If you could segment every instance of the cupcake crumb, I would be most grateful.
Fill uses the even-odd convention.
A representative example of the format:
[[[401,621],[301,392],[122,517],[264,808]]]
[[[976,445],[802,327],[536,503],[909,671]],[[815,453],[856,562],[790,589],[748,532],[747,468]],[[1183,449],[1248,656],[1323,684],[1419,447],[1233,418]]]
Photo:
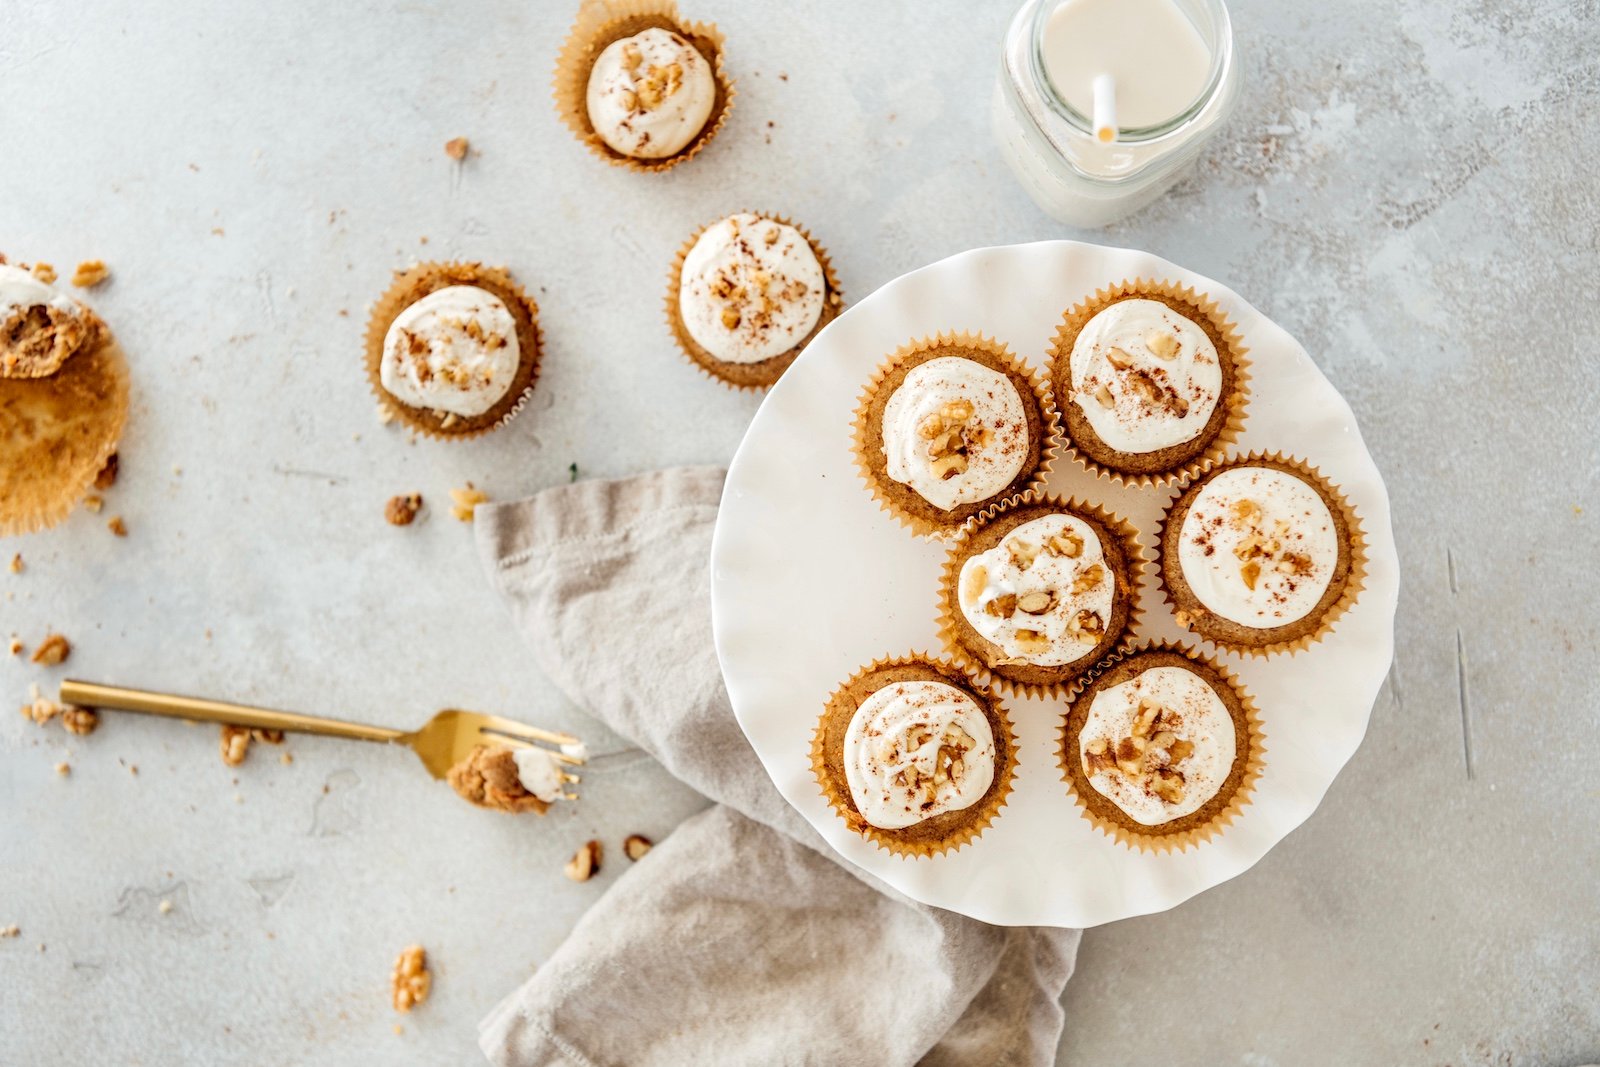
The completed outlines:
[[[115,484],[119,471],[119,453],[113,452],[107,459],[104,465],[94,479],[93,486],[96,490],[103,491],[108,490]]]
[[[115,515],[107,521],[107,527],[116,537],[126,537],[128,531],[124,520],[121,515]]]
[[[78,264],[71,279],[71,285],[82,288],[91,288],[99,285],[106,281],[109,276],[109,270],[103,260],[85,260]]]
[[[20,553],[16,553],[11,560],[9,566],[10,573],[15,574],[19,574],[23,572],[24,568],[23,558]]]
[[[32,663],[45,666],[55,666],[65,661],[71,653],[71,643],[60,633],[49,633],[35,650],[31,658]]]
[[[88,494],[83,501],[83,507],[92,513],[98,513],[102,510],[104,502],[102,497],[95,494]]]
[[[66,777],[70,775],[71,771],[71,767],[69,763],[63,761],[56,764],[54,769],[58,776]]]
[[[41,262],[33,264],[32,271],[33,275],[42,283],[47,285],[52,284],[57,280],[57,274],[52,264]]]
[[[427,999],[431,991],[431,974],[427,967],[426,952],[421,945],[412,945],[403,950],[397,959],[392,974],[392,1003],[395,1011],[408,1014],[414,1007]]]
[[[449,490],[452,501],[452,515],[460,521],[469,522],[474,520],[476,507],[489,501],[489,496],[477,488],[469,481],[465,488]]]
[[[99,724],[98,713],[92,709],[72,706],[64,706],[59,710],[63,725],[68,732],[77,736],[88,736],[96,730]]]
[[[404,526],[412,524],[423,505],[423,498],[420,492],[393,496],[387,503],[385,509],[385,518],[391,525]]]
[[[248,728],[224,723],[220,728],[219,744],[222,761],[229,766],[238,766],[243,763],[248,754],[249,745],[251,740],[251,733]]]
[[[0,929],[0,939],[11,939],[20,937],[20,929],[19,925],[13,923]]]
[[[470,145],[468,139],[464,137],[456,137],[446,142],[444,149],[447,156],[451,159],[458,162],[464,160],[468,154]]]
[[[564,867],[565,876],[576,882],[586,882],[600,871],[603,857],[603,845],[597,840],[591,839],[582,845]]]
[[[9,654],[14,657],[20,655],[24,649],[24,644],[19,638],[12,636],[9,641],[8,648]]]

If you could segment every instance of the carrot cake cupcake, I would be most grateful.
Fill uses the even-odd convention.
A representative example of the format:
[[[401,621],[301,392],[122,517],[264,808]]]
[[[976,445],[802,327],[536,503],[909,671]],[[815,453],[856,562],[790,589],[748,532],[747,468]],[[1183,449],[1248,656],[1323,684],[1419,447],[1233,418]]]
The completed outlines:
[[[735,387],[758,388],[772,385],[818,332],[838,315],[843,299],[825,251],[802,229],[780,218],[744,212],[717,221],[701,229],[679,252],[670,275],[666,312],[674,336],[683,352],[707,373]]]
[[[535,382],[541,357],[536,305],[505,271],[475,263],[424,263],[397,274],[394,284],[376,305],[367,330],[366,357],[369,379],[383,410],[415,429],[435,437],[471,437],[507,422],[522,407]]]
[[[115,450],[129,411],[129,384],[126,360],[106,326],[90,309],[23,269],[0,262],[0,536],[23,533],[59,523],[83,496]]]
[[[905,345],[874,373],[857,409],[855,447],[858,469],[882,507],[921,536],[949,536],[983,509],[1043,483],[1056,433],[1056,416],[1046,386],[1000,343],[974,334],[943,334]]]
[[[1357,519],[1340,493],[1316,472],[1299,461],[1276,456],[1251,455],[1211,469],[1188,485],[1168,509],[1160,539],[1161,577],[1179,625],[1226,648],[1263,653],[1302,648],[1323,634],[1359,591],[1362,545]]]
[[[812,750],[813,770],[825,798],[852,829],[892,852],[904,855],[933,855],[959,848],[982,833],[1006,802],[1014,769],[1014,737],[1009,721],[996,698],[951,664],[916,655],[879,662],[859,671],[831,696],[816,729]]]
[[[1098,828],[1135,848],[1163,851],[1202,842],[1231,821],[1250,795],[1263,753],[1255,707],[1234,679],[1213,663],[1174,648],[1152,647],[1119,659],[1077,693],[1065,714],[1060,752],[1064,776],[1084,813]]]
[[[985,516],[962,532],[948,553],[941,581],[941,638],[954,659],[979,675],[992,674],[1005,688],[1029,693],[1062,692],[1071,682],[1125,644],[1134,622],[1136,592],[1132,576],[1141,554],[1131,527],[1116,517],[1088,505],[1030,494]]]
[[[1069,442],[1091,471],[1102,470],[1120,479],[1162,483],[1193,468],[1194,460],[1218,455],[1241,427],[1245,398],[1243,349],[1235,329],[1210,299],[1171,285],[1141,281],[1105,290],[1067,312],[1052,349],[1052,380]]]
[[[724,123],[733,91],[722,70],[723,38],[714,25],[683,22],[674,4],[660,0],[586,2],[558,60],[555,85],[557,105],[564,121],[585,144],[609,162],[641,170],[664,170],[695,155]]]

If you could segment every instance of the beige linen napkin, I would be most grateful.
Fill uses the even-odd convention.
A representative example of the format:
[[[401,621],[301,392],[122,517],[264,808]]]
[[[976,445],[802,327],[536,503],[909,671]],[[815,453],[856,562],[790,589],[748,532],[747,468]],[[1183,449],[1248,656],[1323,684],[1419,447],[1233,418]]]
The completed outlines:
[[[519,503],[478,507],[477,540],[487,569],[544,671],[574,702],[647,751],[677,777],[718,803],[690,819],[615,882],[550,959],[480,1024],[480,1045],[492,1063],[505,1067],[715,1064],[1012,1065],[1053,1063],[1063,1020],[1058,1000],[1075,962],[1079,931],[995,927],[913,902],[840,859],[777,792],[734,719],[714,651],[710,626],[709,551],[723,480],[721,469],[693,468],[556,488]],[[896,650],[863,649],[863,658]]]

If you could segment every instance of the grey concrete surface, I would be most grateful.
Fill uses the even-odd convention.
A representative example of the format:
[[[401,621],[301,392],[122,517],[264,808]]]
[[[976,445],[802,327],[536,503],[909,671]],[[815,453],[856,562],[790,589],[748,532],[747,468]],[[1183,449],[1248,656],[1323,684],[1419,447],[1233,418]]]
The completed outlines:
[[[0,636],[62,630],[77,643],[67,668],[46,671],[0,657],[0,694],[72,674],[408,724],[452,702],[582,731],[602,753],[576,805],[540,822],[471,811],[396,751],[304,738],[224,768],[213,730],[118,716],[85,741],[0,714],[0,922],[22,932],[0,943],[0,1061],[247,1064],[475,1063],[474,1022],[547,954],[626,861],[582,887],[560,877],[561,862],[587,836],[664,835],[701,802],[552,694],[492,602],[445,492],[469,479],[505,499],[565,480],[729,458],[757,401],[710,386],[673,354],[658,311],[671,252],[700,221],[748,205],[792,213],[824,240],[855,297],[914,266],[977,245],[1069,235],[1143,247],[1227,282],[1296,334],[1352,403],[1393,494],[1403,574],[1395,668],[1363,747],[1310,821],[1249,873],[1168,913],[1090,931],[1068,993],[1060,1063],[1568,1065],[1600,1059],[1600,579],[1600,324],[1595,279],[1600,273],[1600,8],[1555,0],[1238,0],[1233,7],[1248,83],[1236,120],[1193,177],[1136,219],[1089,236],[1049,223],[1013,185],[990,144],[984,104],[1010,2],[692,2],[687,10],[723,26],[741,93],[729,129],[693,165],[660,179],[609,171],[579,149],[553,116],[546,85],[569,3],[245,4],[12,1],[0,26],[0,252],[62,265],[103,256],[115,278],[90,296],[131,352],[137,385],[121,480],[101,516],[81,512],[54,532],[0,541],[28,570],[0,576]],[[538,293],[549,347],[535,404],[503,433],[452,448],[379,427],[357,363],[364,305],[414,256],[505,262]],[[396,1032],[386,993],[393,955],[414,940],[432,952],[436,994]],[[430,502],[420,526],[395,531],[380,518],[387,496],[416,489]],[[459,167],[440,148],[460,134],[476,151]],[[127,517],[126,541],[103,528],[111,512]]]

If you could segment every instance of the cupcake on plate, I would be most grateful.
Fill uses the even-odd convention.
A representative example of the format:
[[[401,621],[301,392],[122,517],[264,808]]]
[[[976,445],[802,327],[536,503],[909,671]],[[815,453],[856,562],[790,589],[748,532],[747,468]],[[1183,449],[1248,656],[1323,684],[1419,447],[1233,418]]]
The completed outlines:
[[[0,535],[21,534],[56,524],[69,514],[115,451],[129,412],[129,380],[126,359],[105,324],[87,307],[22,268],[0,263]]]
[[[1218,458],[1241,430],[1247,398],[1245,350],[1236,329],[1210,298],[1173,283],[1139,280],[1107,288],[1066,312],[1051,349],[1052,381],[1070,445],[1089,471],[1140,484],[1163,484],[1198,469],[1202,460]]]
[[[1250,797],[1264,754],[1259,719],[1251,699],[1233,677],[1214,662],[1171,646],[1149,646],[1117,660],[1076,692],[1063,720],[1059,756],[1065,779],[1085,816],[1101,831],[1140,851],[1183,850],[1206,840],[1230,823]]]
[[[384,413],[431,437],[462,439],[484,433],[508,421],[522,408],[537,379],[541,352],[537,305],[503,270],[474,263],[423,263],[398,273],[393,284],[375,306],[366,333],[366,365],[371,386]]]
[[[1261,655],[1300,650],[1327,633],[1360,592],[1364,570],[1364,542],[1357,517],[1341,493],[1315,470],[1298,459],[1252,453],[1212,468],[1187,485],[1168,509],[1159,539],[1161,580],[1180,626],[1227,649]]]
[[[949,663],[914,654],[899,659],[879,660],[857,672],[830,697],[816,729],[811,754],[814,774],[825,798],[851,829],[898,855],[931,856],[958,849],[980,835],[1006,803],[1015,767],[1015,737],[1010,723],[997,698]]]
[[[1032,493],[991,510],[962,532],[948,552],[940,583],[941,641],[956,661],[980,677],[991,675],[1003,689],[1032,695],[1064,693],[1078,678],[1127,643],[1137,617],[1135,577],[1142,553],[1130,524],[1094,506]]]
[[[773,385],[817,333],[838,315],[844,301],[825,249],[802,228],[781,217],[741,211],[702,227],[679,251],[670,272],[666,306],[667,322],[682,352],[706,373],[737,388],[762,388]]]
[[[948,537],[985,508],[1043,484],[1057,436],[1056,414],[1046,385],[1001,343],[964,332],[926,338],[905,345],[878,368],[864,390],[856,413],[854,447],[858,470],[881,507],[920,536]]]
[[[713,24],[684,22],[671,0],[586,0],[558,58],[554,87],[558,112],[580,141],[609,163],[643,171],[663,171],[695,156],[725,123],[734,91],[723,70],[723,37]]]

